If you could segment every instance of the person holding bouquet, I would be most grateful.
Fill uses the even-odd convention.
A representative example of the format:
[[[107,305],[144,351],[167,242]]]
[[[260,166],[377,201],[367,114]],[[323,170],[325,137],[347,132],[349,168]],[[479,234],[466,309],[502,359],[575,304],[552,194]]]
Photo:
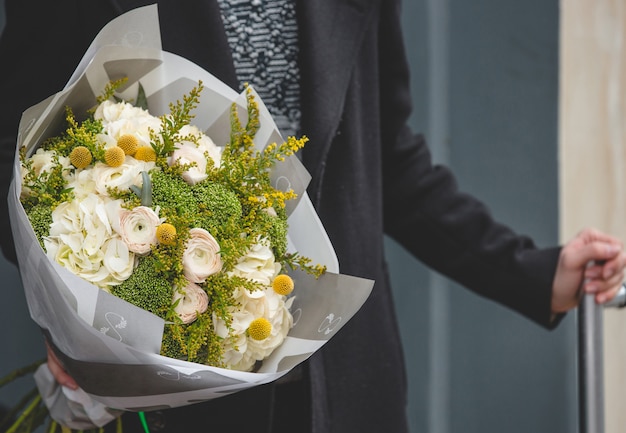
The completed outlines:
[[[427,265],[477,293],[503,305],[548,329],[556,328],[563,314],[579,305],[580,291],[593,294],[599,304],[611,300],[621,287],[626,259],[621,240],[591,228],[584,229],[566,245],[541,249],[531,239],[492,219],[487,206],[460,190],[452,173],[445,167],[433,165],[425,138],[412,132],[406,124],[410,111],[407,64],[402,42],[399,0],[382,1],[372,0],[322,2],[287,0],[250,1],[212,0],[189,2],[162,0],[158,2],[164,49],[193,61],[237,90],[248,81],[256,87],[284,135],[305,133],[311,140],[300,156],[313,178],[308,191],[338,254],[343,272],[377,281],[372,294],[360,312],[330,343],[282,380],[207,402],[148,414],[151,431],[178,432],[182,431],[351,432],[406,432],[406,387],[402,352],[384,260],[383,235],[388,234]],[[0,44],[2,71],[0,107],[4,119],[0,129],[1,219],[9,225],[6,200],[20,115],[24,109],[62,88],[94,36],[108,21],[127,11],[152,2],[104,0],[76,1],[6,0],[7,22]],[[78,384],[66,373],[53,351],[49,351],[49,368],[61,384],[74,389]],[[15,262],[15,250],[9,235],[1,238],[4,256]],[[126,414],[125,432],[141,431],[138,422]]]

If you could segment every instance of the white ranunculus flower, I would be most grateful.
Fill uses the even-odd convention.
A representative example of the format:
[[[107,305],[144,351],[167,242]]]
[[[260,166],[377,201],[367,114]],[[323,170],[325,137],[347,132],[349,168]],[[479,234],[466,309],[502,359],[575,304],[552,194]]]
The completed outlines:
[[[269,285],[280,271],[280,264],[275,262],[275,258],[270,246],[268,239],[260,239],[257,244],[253,245],[245,255],[241,257],[230,274],[249,279],[264,285]]]
[[[103,196],[108,196],[107,187],[117,188],[121,190],[127,190],[133,185],[142,186],[142,180],[141,171],[149,172],[155,166],[154,162],[139,161],[129,156],[126,156],[124,163],[117,167],[111,167],[106,164],[98,162],[94,166],[92,170],[96,191]]]
[[[159,217],[153,209],[141,205],[130,210],[121,210],[119,217],[119,233],[122,239],[127,245],[129,250],[140,255],[147,255],[151,250],[151,246],[157,244],[156,229],[161,222]]]
[[[208,307],[208,294],[200,287],[193,283],[189,282],[185,288],[174,290],[173,298],[173,302],[179,301],[178,303],[174,308],[175,311],[184,324],[188,324],[196,320],[197,316],[205,312]]]
[[[190,230],[185,250],[182,257],[183,269],[183,273],[188,280],[195,283],[201,283],[205,281],[207,277],[221,271],[222,265],[219,245],[213,236],[207,231],[201,228],[194,228]]]

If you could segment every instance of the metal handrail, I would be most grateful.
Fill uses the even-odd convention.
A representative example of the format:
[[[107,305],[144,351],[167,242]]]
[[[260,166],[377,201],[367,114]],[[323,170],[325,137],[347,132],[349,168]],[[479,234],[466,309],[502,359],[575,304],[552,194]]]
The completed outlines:
[[[602,316],[604,308],[622,308],[626,306],[626,282],[621,288],[613,300],[600,306],[596,304],[593,295],[585,295],[578,309],[578,330],[579,342],[578,346],[579,358],[578,372],[579,376],[579,427],[580,433],[604,433],[604,416],[603,349],[603,325]]]

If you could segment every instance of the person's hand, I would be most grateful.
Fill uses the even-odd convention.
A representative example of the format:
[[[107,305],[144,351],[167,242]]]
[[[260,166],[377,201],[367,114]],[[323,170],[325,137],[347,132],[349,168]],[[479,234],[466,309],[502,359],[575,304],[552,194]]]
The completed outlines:
[[[48,367],[53,376],[60,385],[67,387],[73,390],[80,388],[73,378],[66,372],[61,363],[47,342],[46,341],[47,355],[47,361]]]
[[[593,229],[585,229],[565,245],[561,251],[553,283],[552,302],[552,313],[562,313],[576,307],[579,303],[582,294],[593,294],[597,303],[601,304],[610,301],[618,293],[623,281],[626,262],[626,254],[623,250],[622,242],[618,239]]]

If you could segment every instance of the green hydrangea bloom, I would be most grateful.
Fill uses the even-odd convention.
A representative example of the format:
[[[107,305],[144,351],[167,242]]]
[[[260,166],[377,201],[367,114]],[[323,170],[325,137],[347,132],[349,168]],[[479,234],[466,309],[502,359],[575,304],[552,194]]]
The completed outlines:
[[[197,226],[201,227],[214,234],[220,236],[221,232],[232,223],[239,223],[242,219],[242,206],[237,195],[225,186],[215,182],[206,181],[197,184],[192,187],[192,191],[198,203],[201,212],[198,213]]]
[[[152,205],[161,207],[161,215],[169,219],[169,217],[181,217],[193,219],[197,212],[198,203],[185,181],[180,176],[159,170],[151,170],[150,175],[152,182]]]
[[[139,264],[130,277],[119,285],[112,287],[111,293],[137,306],[161,317],[165,317],[165,315],[170,308],[172,300],[172,286],[163,276],[156,271],[156,264],[153,256],[139,258]]]
[[[52,223],[52,210],[50,206],[39,204],[27,209],[27,215],[41,246],[44,247],[43,238],[49,235],[50,227]]]

